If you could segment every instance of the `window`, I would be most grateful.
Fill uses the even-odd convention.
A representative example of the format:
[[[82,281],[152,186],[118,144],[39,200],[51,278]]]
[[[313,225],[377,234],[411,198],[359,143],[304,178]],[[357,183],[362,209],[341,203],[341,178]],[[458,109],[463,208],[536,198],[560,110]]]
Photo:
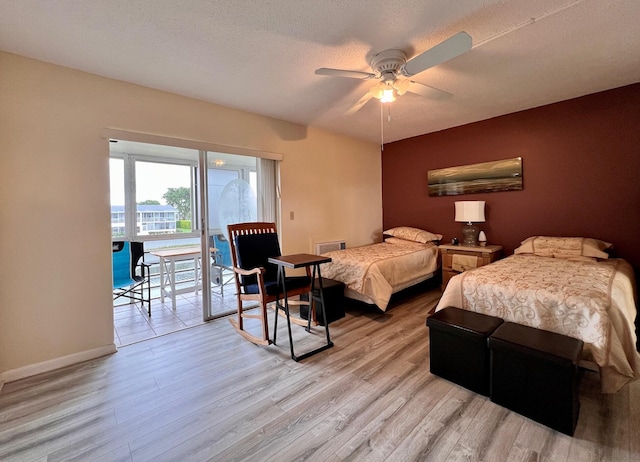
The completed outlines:
[[[199,225],[196,203],[198,196],[196,186],[199,151],[191,149],[115,140],[111,145],[110,171],[111,183],[111,223],[113,239],[132,239],[150,240],[188,238],[197,238]],[[219,199],[226,186],[233,180],[245,180],[257,195],[259,181],[257,158],[216,152],[208,152],[209,163],[207,168],[209,233],[223,233],[218,214]],[[275,197],[273,192],[266,197]]]
[[[182,237],[195,236],[196,225],[194,204],[196,195],[194,178],[197,165],[198,151],[119,141],[111,144],[110,174],[111,180],[111,215],[112,237],[121,239],[170,238],[174,234]]]
[[[190,233],[195,230],[193,217],[195,216],[193,207],[195,194],[193,183],[194,165],[186,165],[155,161],[140,161],[135,159],[136,218],[138,225],[138,235],[156,235],[178,233]]]

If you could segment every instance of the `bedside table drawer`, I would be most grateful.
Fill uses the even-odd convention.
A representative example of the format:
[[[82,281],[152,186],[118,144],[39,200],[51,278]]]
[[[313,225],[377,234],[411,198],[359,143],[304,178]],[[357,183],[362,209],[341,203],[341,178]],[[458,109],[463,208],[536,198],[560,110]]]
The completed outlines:
[[[490,258],[489,254],[485,255],[470,255],[462,253],[451,253],[447,252],[442,254],[442,264],[444,268],[450,269],[454,269],[454,263],[464,266],[470,269],[482,266],[490,263]],[[465,258],[454,258],[454,256],[460,256]]]
[[[466,270],[484,266],[497,260],[501,257],[502,250],[502,246],[494,245],[471,247],[448,245],[439,246],[441,255],[442,267],[442,292],[445,289],[447,284],[452,277]]]

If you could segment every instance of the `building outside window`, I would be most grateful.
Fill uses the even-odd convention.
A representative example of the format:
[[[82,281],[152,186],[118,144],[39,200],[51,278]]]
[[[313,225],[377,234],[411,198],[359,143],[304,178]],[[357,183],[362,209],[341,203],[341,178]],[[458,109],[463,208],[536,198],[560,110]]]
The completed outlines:
[[[177,233],[178,210],[169,205],[144,205],[138,204],[136,212],[136,223],[137,235],[151,235],[158,234]],[[111,218],[112,236],[124,236],[125,232],[125,207],[121,205],[111,205]]]

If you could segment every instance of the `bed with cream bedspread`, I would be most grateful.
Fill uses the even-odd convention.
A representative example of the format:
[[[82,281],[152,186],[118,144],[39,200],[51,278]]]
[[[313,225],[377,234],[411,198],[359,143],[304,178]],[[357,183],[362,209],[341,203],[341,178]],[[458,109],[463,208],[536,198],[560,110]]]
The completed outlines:
[[[578,261],[530,255],[513,255],[495,263],[459,274],[451,279],[436,309],[452,306],[499,317],[505,320],[578,338],[584,341],[583,359],[595,362],[600,369],[602,393],[614,393],[627,383],[640,378],[640,355],[636,350],[636,338],[634,322],[636,314],[635,288],[633,268],[623,259],[610,259],[602,261]]]
[[[322,266],[323,277],[340,281],[346,284],[345,296],[374,304],[384,312],[386,310],[392,294],[432,277],[438,268],[438,248],[433,242],[422,243],[391,239],[381,243],[335,251],[323,254],[332,258],[332,262]]]

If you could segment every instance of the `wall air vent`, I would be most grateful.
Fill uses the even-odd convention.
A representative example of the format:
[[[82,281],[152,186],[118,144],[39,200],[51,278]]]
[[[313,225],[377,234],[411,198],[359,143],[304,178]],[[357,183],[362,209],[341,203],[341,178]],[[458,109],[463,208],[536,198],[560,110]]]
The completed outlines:
[[[315,253],[319,255],[332,251],[343,250],[346,248],[346,242],[342,240],[338,241],[334,241],[317,243],[315,245]]]

